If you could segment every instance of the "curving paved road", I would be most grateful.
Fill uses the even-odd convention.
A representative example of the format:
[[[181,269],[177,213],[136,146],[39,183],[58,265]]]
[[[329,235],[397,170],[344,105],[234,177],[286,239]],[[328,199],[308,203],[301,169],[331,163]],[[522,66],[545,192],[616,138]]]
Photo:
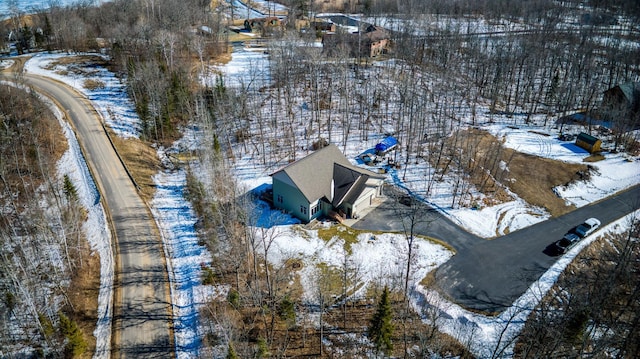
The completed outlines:
[[[174,351],[172,329],[172,311],[170,299],[167,271],[163,249],[158,230],[148,208],[139,196],[133,183],[127,174],[100,122],[99,116],[91,105],[84,97],[65,85],[44,77],[24,75],[26,82],[53,99],[65,110],[74,127],[88,165],[92,172],[107,209],[115,234],[116,270],[112,348],[112,358],[174,358]]]
[[[418,209],[422,215],[421,220],[415,228],[415,233],[439,239],[453,246],[457,251],[456,255],[436,270],[436,282],[439,289],[453,301],[467,308],[489,313],[501,312],[508,307],[519,297],[553,265],[558,258],[549,250],[550,246],[568,231],[589,217],[598,217],[604,226],[640,208],[640,184],[599,202],[580,208],[562,216],[545,221],[492,240],[485,240],[467,232],[436,211],[423,204]],[[398,209],[403,207],[389,198],[384,204],[352,226],[356,229],[402,231],[402,225],[398,218]]]

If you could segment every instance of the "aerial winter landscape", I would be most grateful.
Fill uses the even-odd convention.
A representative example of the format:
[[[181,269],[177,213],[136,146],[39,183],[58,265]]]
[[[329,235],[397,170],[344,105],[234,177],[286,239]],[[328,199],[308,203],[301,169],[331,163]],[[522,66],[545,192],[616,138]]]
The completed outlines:
[[[188,45],[180,46],[160,12],[165,4],[140,4],[141,18],[158,16],[153,26],[168,26],[151,39],[156,49],[153,56],[143,55],[145,46],[124,38],[116,31],[98,37],[114,36],[109,49],[66,40],[59,50],[40,51],[33,45],[17,54],[13,43],[0,63],[5,75],[19,67],[21,76],[52,79],[90,103],[158,229],[166,271],[171,323],[170,344],[177,358],[284,357],[454,357],[495,358],[600,355],[634,357],[633,341],[640,335],[635,325],[613,328],[596,319],[597,310],[590,308],[577,333],[554,316],[559,352],[547,351],[521,339],[550,308],[570,308],[557,303],[570,296],[571,272],[577,277],[597,254],[624,253],[629,262],[619,286],[637,286],[637,203],[611,218],[590,208],[620,194],[628,202],[640,183],[639,131],[640,77],[640,31],[636,9],[622,0],[617,9],[599,9],[588,2],[572,4],[564,22],[547,24],[511,14],[500,20],[481,16],[400,16],[379,3],[380,14],[351,5],[346,9],[299,9],[291,4],[257,1],[214,2],[204,35],[187,24]],[[5,296],[0,357],[70,356],[104,358],[125,353],[119,327],[119,257],[111,210],[104,203],[91,161],[96,161],[78,141],[78,124],[70,123],[74,110],[62,107],[51,91],[34,89],[57,119],[68,146],[55,165],[60,191],[76,193],[83,211],[82,233],[100,264],[94,325],[91,351],[80,351],[62,325],[70,303],[58,284],[43,286],[51,299],[43,309],[21,298],[30,288],[1,283]],[[524,229],[541,228],[546,223],[560,228],[537,238],[545,265],[508,306],[489,312],[461,305],[435,272],[454,257]],[[502,46],[524,46],[528,36],[570,35],[588,26],[584,14],[604,19],[589,29],[597,35],[573,49],[594,46],[597,54],[575,66],[554,57],[533,61],[527,51],[515,51],[516,61],[503,54]],[[587,216],[603,219],[562,254],[549,252],[567,231],[573,233]],[[394,313],[388,338],[372,329],[389,291]],[[631,85],[630,110],[606,110],[608,89],[618,85],[623,96]],[[1,233],[3,253],[13,250],[22,230],[14,223]],[[62,274],[65,270],[65,240],[47,256]],[[464,238],[446,238],[433,221],[451,223]],[[143,175],[135,168],[148,153],[158,158]],[[4,75],[2,87],[26,91],[27,86]],[[503,58],[504,68],[472,58],[474,51],[490,59]],[[366,34],[370,48],[349,50],[351,34],[360,47]],[[3,216],[20,218],[13,204],[3,204]],[[19,198],[6,183],[0,199]],[[633,312],[638,296],[631,293],[624,309]],[[33,315],[37,326],[10,324]],[[63,239],[66,228],[62,221],[51,230]],[[572,212],[592,213],[570,224]],[[612,61],[605,51],[627,51]],[[379,150],[386,139],[393,138],[393,148]],[[284,24],[287,9],[299,17]],[[3,255],[3,268],[10,268],[11,256]],[[229,15],[228,27],[213,23]],[[610,61],[607,75],[597,65]],[[426,212],[438,214],[442,220],[427,219]],[[299,197],[281,184],[298,187]],[[61,217],[53,208],[44,218]],[[618,335],[622,344],[602,339]],[[0,277],[16,284],[18,275]],[[625,325],[634,319],[619,313]],[[142,341],[132,355],[143,353]],[[394,40],[379,41],[382,32]],[[327,48],[343,41],[339,51]],[[298,181],[317,182],[318,189]],[[47,193],[47,183],[34,193]],[[115,11],[108,1],[104,11]],[[420,49],[401,51],[402,46]]]

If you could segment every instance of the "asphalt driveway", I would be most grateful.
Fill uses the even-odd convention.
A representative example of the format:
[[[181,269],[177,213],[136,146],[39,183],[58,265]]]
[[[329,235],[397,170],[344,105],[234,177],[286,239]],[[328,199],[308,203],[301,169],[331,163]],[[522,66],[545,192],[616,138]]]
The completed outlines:
[[[507,308],[531,286],[559,258],[548,252],[548,247],[563,236],[566,232],[589,217],[595,217],[601,220],[603,227],[640,207],[640,184],[625,191],[593,204],[580,208],[560,217],[551,219],[492,240],[486,240],[469,233],[437,211],[422,203],[406,205],[400,204],[393,195],[379,207],[352,226],[359,229],[389,231],[404,231],[401,217],[405,216],[405,225],[408,211],[415,210],[420,214],[414,228],[415,233],[436,238],[448,243],[457,250],[457,255],[436,270],[436,282],[441,292],[457,303],[467,308],[490,313],[500,312]]]

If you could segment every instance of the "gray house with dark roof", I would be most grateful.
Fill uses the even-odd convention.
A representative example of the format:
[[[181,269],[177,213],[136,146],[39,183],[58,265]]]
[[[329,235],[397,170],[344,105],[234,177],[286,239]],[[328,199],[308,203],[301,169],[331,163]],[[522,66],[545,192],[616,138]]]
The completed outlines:
[[[271,174],[273,185],[273,202],[275,206],[306,222],[324,215],[329,217],[333,213],[343,213],[345,218],[353,218],[373,204],[374,200],[382,195],[383,176],[359,167],[352,165],[349,161],[335,145],[329,145]]]
[[[603,95],[602,108],[608,116],[614,116],[623,118],[630,121],[635,118],[637,120],[640,113],[640,82],[627,82],[606,90]]]

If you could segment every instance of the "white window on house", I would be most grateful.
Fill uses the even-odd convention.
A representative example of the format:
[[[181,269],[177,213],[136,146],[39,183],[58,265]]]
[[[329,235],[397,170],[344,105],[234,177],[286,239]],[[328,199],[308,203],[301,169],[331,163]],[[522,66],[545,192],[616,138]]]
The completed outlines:
[[[277,197],[277,202],[279,203],[283,203],[283,196],[278,194]]]
[[[300,211],[301,213],[306,215],[307,213],[307,207],[305,205],[301,205],[300,207]]]
[[[318,209],[318,205],[316,205],[312,207],[311,210],[311,216],[313,216],[317,213],[319,208]]]

